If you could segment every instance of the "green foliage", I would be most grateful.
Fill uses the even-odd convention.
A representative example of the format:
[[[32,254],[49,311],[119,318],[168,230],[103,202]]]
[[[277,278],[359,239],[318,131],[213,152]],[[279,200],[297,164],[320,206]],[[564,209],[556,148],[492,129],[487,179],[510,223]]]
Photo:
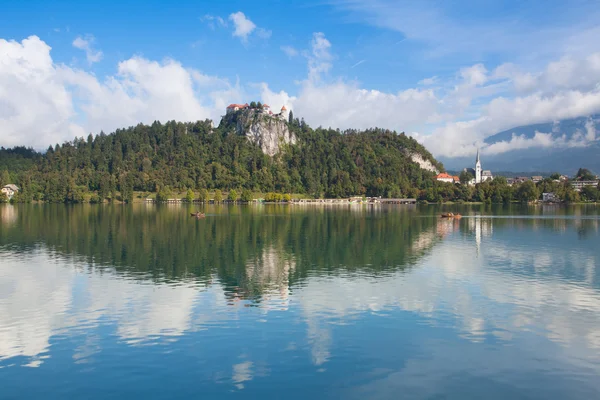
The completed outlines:
[[[558,173],[553,173],[550,175],[550,179],[555,180],[559,180],[561,175]]]
[[[526,181],[519,186],[516,193],[516,197],[518,201],[524,202],[528,202],[537,200],[539,196],[538,190],[535,184],[531,181]]]
[[[265,201],[268,202],[281,202],[283,199],[283,195],[279,193],[270,192],[265,195]]]
[[[89,202],[91,204],[98,204],[103,202],[99,195],[95,193],[91,195]]]
[[[241,201],[246,202],[251,202],[253,199],[252,192],[248,189],[244,189],[241,194]]]
[[[582,200],[594,202],[600,200],[600,192],[597,187],[591,186],[584,186],[581,191],[580,196]]]
[[[194,201],[194,199],[195,195],[193,190],[192,189],[188,189],[186,195],[186,201],[190,203]]]
[[[168,200],[171,196],[172,194],[171,190],[167,187],[163,187],[165,188],[160,189],[157,194],[156,197],[156,201],[159,202],[164,202]]]
[[[7,196],[4,192],[0,192],[0,203],[8,203],[9,200]]]
[[[579,168],[579,169],[576,175],[575,179],[580,181],[591,180],[595,180],[596,178],[594,174],[592,172],[585,168]]]
[[[284,202],[288,202],[288,204],[291,200],[292,199],[290,194],[283,194],[283,198],[282,199]]]
[[[407,153],[417,153],[441,169],[443,168],[422,145],[404,134],[381,129],[339,131],[330,129],[312,129],[303,121],[297,121],[290,112],[289,128],[298,139],[297,144],[286,146],[283,152],[275,157],[267,156],[244,136],[236,133],[237,120],[244,112],[226,115],[217,129],[212,127],[210,121],[199,121],[194,123],[158,122],[118,130],[110,135],[102,133],[51,147],[45,154],[27,153],[29,169],[13,172],[0,173],[0,178],[22,186],[28,181],[27,199],[37,198],[56,203],[79,201],[79,189],[84,194],[97,192],[100,199],[116,199],[119,192],[123,201],[133,201],[133,191],[155,193],[161,188],[169,187],[177,191],[205,189],[212,190],[247,189],[253,191],[287,193],[300,193],[317,197],[384,196],[392,193],[405,195],[430,188],[433,174],[420,168],[411,161]],[[10,151],[0,149],[0,157]],[[12,154],[22,154],[23,150],[13,150]]]
[[[292,110],[290,110],[289,113],[288,122],[290,125],[294,123],[294,115]]]
[[[237,190],[231,189],[228,194],[227,200],[228,199],[230,201],[236,201],[238,199],[238,195],[236,191]]]
[[[0,175],[0,188],[8,184],[13,183],[9,173],[8,170],[4,169]]]
[[[257,103],[254,101],[253,100],[250,104],[250,108],[254,108],[253,109],[257,107]]]
[[[463,170],[460,174],[459,176],[459,180],[461,184],[465,185],[469,183],[472,179],[474,179],[473,175],[470,172],[466,171]]]
[[[220,189],[216,189],[214,195],[214,201],[215,203],[219,203],[223,201],[222,191]]]
[[[201,189],[199,193],[199,199],[201,202],[205,202],[209,201],[209,194],[207,189]]]

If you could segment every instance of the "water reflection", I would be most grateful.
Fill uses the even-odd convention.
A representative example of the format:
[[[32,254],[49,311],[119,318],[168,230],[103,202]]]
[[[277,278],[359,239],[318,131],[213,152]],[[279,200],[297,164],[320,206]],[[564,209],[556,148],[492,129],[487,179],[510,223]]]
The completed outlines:
[[[24,207],[11,211],[15,217],[0,232],[0,366],[43,367],[60,350],[69,352],[73,363],[100,366],[95,357],[122,343],[130,349],[159,344],[173,352],[203,348],[203,358],[214,361],[203,370],[204,382],[229,383],[238,391],[247,391],[250,383],[306,358],[316,373],[340,371],[340,361],[364,365],[356,392],[344,393],[349,397],[386,397],[400,388],[410,389],[414,377],[428,375],[427,384],[421,380],[414,391],[443,382],[459,371],[513,379],[519,373],[540,378],[545,363],[600,373],[600,282],[598,278],[598,216],[592,211],[539,210],[520,217],[484,209],[465,210],[462,220],[440,220],[437,209],[365,209],[352,210],[273,208],[209,208],[207,220],[189,219],[181,208],[57,207]],[[598,390],[598,385],[584,379],[584,388]],[[471,352],[470,364],[466,364],[460,352]],[[507,373],[511,358],[522,361]],[[377,349],[372,341],[384,343],[387,350]],[[430,388],[432,396],[442,393]]]

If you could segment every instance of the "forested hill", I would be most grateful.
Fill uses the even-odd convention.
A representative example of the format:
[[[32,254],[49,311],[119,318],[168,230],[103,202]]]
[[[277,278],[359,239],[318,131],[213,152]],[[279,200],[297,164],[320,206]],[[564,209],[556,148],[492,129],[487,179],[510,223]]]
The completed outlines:
[[[259,145],[241,133],[234,123],[224,119],[217,129],[210,120],[187,123],[170,122],[163,124],[156,122],[149,126],[141,124],[109,134],[92,135],[49,148],[44,155],[33,155],[31,168],[24,169],[12,169],[10,162],[0,162],[9,171],[0,171],[0,180],[9,180],[22,188],[22,197],[46,200],[50,202],[81,201],[85,192],[97,192],[101,199],[114,197],[117,191],[123,193],[125,199],[132,197],[132,191],[155,192],[165,187],[175,190],[194,189],[248,189],[262,192],[301,193],[313,196],[341,197],[353,195],[388,196],[414,196],[417,189],[431,185],[432,172],[422,169],[411,160],[410,154],[416,154],[432,162],[439,170],[444,169],[422,145],[406,135],[380,129],[339,131],[330,129],[313,129],[300,120],[281,121],[295,137],[295,143],[282,144],[280,152],[273,156],[265,154]]]

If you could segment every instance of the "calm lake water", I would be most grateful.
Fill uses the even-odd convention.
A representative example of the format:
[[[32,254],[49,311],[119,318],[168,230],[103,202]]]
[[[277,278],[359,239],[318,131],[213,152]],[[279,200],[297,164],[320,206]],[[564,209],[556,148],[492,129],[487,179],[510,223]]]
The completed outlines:
[[[600,207],[417,207],[215,206],[206,207],[206,220],[190,218],[187,206],[99,206],[1,205],[0,210],[0,398],[5,399],[190,399],[231,398],[284,399],[600,399]],[[458,210],[466,216],[459,221],[439,220],[439,210]]]

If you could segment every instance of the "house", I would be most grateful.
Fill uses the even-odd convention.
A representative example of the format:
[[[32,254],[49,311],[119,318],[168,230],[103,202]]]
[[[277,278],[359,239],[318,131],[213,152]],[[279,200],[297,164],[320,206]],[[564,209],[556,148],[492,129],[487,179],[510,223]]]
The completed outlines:
[[[8,198],[10,201],[14,195],[16,193],[20,190],[19,189],[16,185],[12,184],[7,184],[9,185],[5,185],[1,190],[0,188],[0,192],[4,193]]]
[[[230,104],[226,109],[226,113],[228,114],[239,111],[240,110],[249,108],[249,107],[248,103],[244,104]]]
[[[597,180],[590,180],[584,181],[586,180],[578,181],[574,180],[570,182],[575,191],[580,191],[586,186],[591,186],[598,187],[599,181]]]
[[[263,112],[269,114],[271,114],[271,110],[269,105],[265,104],[263,104],[262,107]]]
[[[543,193],[542,196],[542,201],[545,203],[556,203],[560,201],[556,194],[554,192],[550,192],[548,193]]]
[[[533,182],[533,183],[537,183],[542,181],[543,179],[543,177],[541,176],[532,176],[531,179]]]
[[[459,183],[460,181],[458,176],[453,176],[449,174],[445,173],[441,173],[437,175],[436,175],[435,179],[438,181],[442,182],[455,183]]]

